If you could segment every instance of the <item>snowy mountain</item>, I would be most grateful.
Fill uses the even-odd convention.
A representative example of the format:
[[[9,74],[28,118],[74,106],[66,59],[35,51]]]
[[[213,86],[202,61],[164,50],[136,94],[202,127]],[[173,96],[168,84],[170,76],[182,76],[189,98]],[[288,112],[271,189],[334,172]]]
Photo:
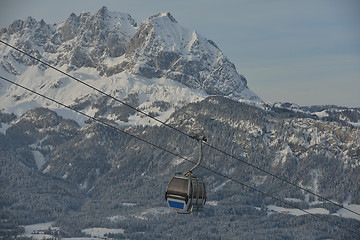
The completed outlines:
[[[166,206],[164,194],[168,182],[175,173],[187,171],[193,165],[178,156],[193,160],[198,158],[198,144],[195,140],[156,122],[54,70],[0,43],[0,75],[83,112],[112,124],[117,123],[118,131],[86,118],[4,81],[0,80],[0,239],[11,239],[23,232],[19,238],[25,238],[37,230],[50,238],[83,237],[87,234],[112,239],[209,239],[281,239],[357,239],[355,234],[330,224],[332,222],[355,231],[360,228],[360,217],[346,210],[360,211],[360,109],[331,106],[302,107],[291,103],[266,104],[247,88],[247,82],[213,42],[192,31],[185,29],[168,13],[160,13],[149,18],[139,25],[127,14],[112,12],[103,7],[93,15],[89,13],[73,14],[63,23],[51,25],[29,18],[24,21],[18,20],[8,27],[0,30],[0,39],[23,50],[89,84],[163,121],[187,134],[205,134],[209,144],[235,157],[231,157],[205,145],[203,167],[196,169],[195,174],[206,182],[207,202],[202,213],[180,216]],[[295,187],[269,175],[266,171],[304,188]],[[335,205],[303,190],[306,189],[339,204]],[[316,214],[329,222],[314,218],[294,207]],[[139,139],[155,144],[163,149],[147,144]],[[268,196],[273,196],[283,201],[278,201]],[[174,156],[164,149],[179,155]],[[262,171],[249,165],[258,166]],[[37,234],[36,239],[44,237]]]
[[[133,60],[129,65],[133,65],[132,72],[143,76],[153,76],[170,78],[192,88],[202,90],[211,95],[221,95],[236,98],[242,98],[260,101],[260,99],[246,87],[246,79],[237,73],[234,65],[227,59],[213,42],[201,36],[195,31],[190,31],[182,28],[172,16],[168,13],[162,13],[151,17],[141,25],[135,35],[130,41],[127,53]]]
[[[93,15],[89,13],[73,14],[63,23],[50,25],[29,17],[25,21],[19,20],[0,31],[0,39],[66,72],[84,82],[152,115],[164,121],[177,109],[187,103],[198,101],[210,95],[221,95],[238,100],[261,101],[261,99],[248,89],[246,79],[236,71],[235,67],[222,53],[214,43],[195,32],[182,28],[169,13],[163,13],[150,17],[138,27],[131,15],[109,11],[104,7]],[[6,46],[1,44],[0,74],[65,104],[70,105],[92,116],[107,118],[121,124],[154,124],[144,120],[139,116],[114,100],[109,99],[60,73]],[[57,105],[44,100],[6,82],[0,82],[0,109],[20,115],[33,107],[44,106],[54,109],[60,109]],[[74,118],[82,125],[85,120],[75,114],[67,115],[61,109],[58,113]]]
[[[1,190],[0,202],[13,219],[22,224],[30,224],[53,221],[62,231],[61,236],[82,236],[82,230],[103,228],[119,233],[115,239],[216,239],[220,238],[237,239],[239,234],[246,239],[256,239],[260,236],[270,236],[276,239],[357,239],[352,234],[306,214],[299,210],[254,191],[202,168],[197,169],[195,174],[203,179],[206,184],[208,201],[202,213],[186,216],[177,214],[167,207],[164,196],[167,183],[176,172],[188,170],[192,164],[136,139],[95,122],[81,128],[75,121],[64,119],[47,108],[37,108],[29,111],[18,119],[9,113],[0,115],[5,134],[0,134]],[[359,138],[359,129],[340,121],[322,121],[313,115],[279,109],[270,111],[214,95],[199,102],[189,104],[176,111],[168,120],[168,124],[188,133],[200,132],[208,136],[208,143],[246,161],[340,204],[336,206],[297,188],[283,182],[204,145],[204,166],[298,207],[356,231],[360,226],[360,217],[346,210],[341,206],[360,211]],[[197,142],[164,126],[122,127],[127,132],[193,160],[198,156]],[[179,228],[183,234],[178,235]]]

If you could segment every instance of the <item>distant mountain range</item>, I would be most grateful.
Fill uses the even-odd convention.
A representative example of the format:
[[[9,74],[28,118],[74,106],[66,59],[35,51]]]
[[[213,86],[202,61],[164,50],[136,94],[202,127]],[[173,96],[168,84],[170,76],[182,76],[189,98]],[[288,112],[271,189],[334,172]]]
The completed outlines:
[[[51,222],[61,230],[46,229],[50,237],[83,237],[94,229],[106,229],[108,239],[285,239],[357,239],[357,235],[331,224],[338,224],[356,232],[360,227],[360,217],[342,207],[360,212],[360,108],[347,108],[335,106],[317,106],[301,107],[293,103],[265,103],[247,87],[247,81],[214,43],[195,32],[182,28],[170,13],[161,13],[150,17],[138,26],[130,15],[110,11],[105,6],[96,13],[71,14],[65,22],[52,25],[30,18],[16,21],[8,27],[0,30],[0,39],[114,97],[108,97],[0,43],[0,75],[112,125],[122,131],[117,131],[4,81],[0,80],[0,239],[31,237],[23,234],[22,225]],[[225,154],[205,145],[203,166],[214,172],[201,168],[194,172],[206,182],[208,200],[202,213],[187,215],[178,215],[166,206],[164,196],[167,183],[175,173],[187,171],[193,164],[137,139],[142,139],[189,159],[197,159],[198,150],[196,141],[118,102],[116,98],[189,135],[202,134],[208,138],[208,144],[229,154]],[[320,216],[329,222],[314,218],[293,207],[301,208]],[[265,173],[269,172],[300,187],[294,187]],[[302,188],[339,204],[334,205],[301,189]],[[269,196],[273,196],[285,202],[279,202]],[[224,178],[219,175],[225,175],[234,180]],[[268,193],[268,196],[252,190]]]

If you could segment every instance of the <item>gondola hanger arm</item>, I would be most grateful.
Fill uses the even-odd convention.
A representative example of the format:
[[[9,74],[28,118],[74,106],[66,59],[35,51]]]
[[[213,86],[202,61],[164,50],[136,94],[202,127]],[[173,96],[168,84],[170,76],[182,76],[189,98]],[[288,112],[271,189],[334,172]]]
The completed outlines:
[[[199,159],[195,166],[193,167],[183,175],[187,176],[191,176],[192,175],[194,170],[200,165],[202,158],[202,142],[206,142],[207,140],[205,136],[200,136],[196,135],[191,137],[195,139],[199,142]]]

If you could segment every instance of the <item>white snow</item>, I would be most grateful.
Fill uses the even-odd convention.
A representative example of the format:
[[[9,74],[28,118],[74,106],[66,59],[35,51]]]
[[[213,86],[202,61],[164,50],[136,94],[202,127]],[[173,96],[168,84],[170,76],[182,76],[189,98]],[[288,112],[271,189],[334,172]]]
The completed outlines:
[[[188,30],[180,26],[177,22],[169,21],[167,12],[163,12],[156,17],[148,19],[145,23],[149,20],[154,27],[153,31],[155,32],[157,36],[156,40],[161,42],[164,44],[160,44],[162,51],[171,52],[183,52],[185,56],[191,49],[191,47],[197,38],[195,31]]]
[[[142,215],[161,215],[171,213],[173,212],[172,209],[171,209],[167,207],[153,207],[155,208],[151,208],[143,212],[142,211]]]
[[[105,237],[105,234],[113,233],[114,234],[124,234],[125,230],[123,229],[117,229],[99,228],[89,228],[87,229],[83,229],[82,232],[96,238],[101,238]]]
[[[322,208],[316,208],[304,209],[306,212],[302,211],[299,209],[286,208],[280,207],[273,205],[268,205],[267,208],[270,211],[269,214],[273,213],[271,212],[283,213],[298,216],[305,215],[309,213],[313,214],[328,214],[330,213],[329,210]],[[306,213],[307,211],[308,213]]]
[[[111,67],[115,66],[120,63],[124,61],[125,59],[125,55],[122,55],[122,56],[114,58],[110,57],[108,57],[102,62],[109,67]]]
[[[286,162],[289,155],[291,156],[292,155],[292,151],[290,147],[286,144],[282,150],[276,152],[275,158],[272,164],[274,165],[272,166],[276,166],[281,163],[282,164],[284,164]]]
[[[32,151],[34,157],[38,170],[40,170],[45,163],[46,163],[46,161],[42,153],[38,151]]]
[[[13,125],[5,123],[1,123],[0,132],[0,133],[5,134],[6,134],[6,130]]]
[[[311,172],[312,180],[312,192],[315,192],[313,193],[318,194],[319,188],[318,184],[319,180],[319,177],[321,177],[321,174],[319,170],[317,168],[316,170],[312,170]],[[315,204],[319,203],[318,197],[316,195],[314,200],[315,201],[310,204]]]
[[[51,228],[51,227],[54,222],[47,222],[45,223],[41,223],[29,225],[25,225],[24,227],[25,231],[24,233],[26,234],[30,234],[36,230],[45,230],[49,228]]]
[[[59,228],[57,227],[52,227],[52,224],[55,222],[48,222],[44,223],[40,223],[31,225],[29,225],[24,226],[24,227],[25,232],[17,237],[25,237],[30,238],[35,240],[52,239],[53,239],[54,236],[46,234],[44,234],[44,230],[52,229],[53,230],[59,230]]]
[[[312,114],[314,114],[320,118],[320,119],[326,117],[330,116],[329,115],[327,112],[327,110],[324,110],[320,112],[316,112]]]
[[[184,159],[180,158],[175,158],[175,159],[171,161],[170,165],[172,166],[176,166],[180,164],[185,161]]]
[[[86,189],[88,185],[88,181],[86,179],[84,182],[79,184],[79,189],[82,190],[86,190]]]
[[[151,218],[151,217],[155,217],[159,215],[161,215],[173,213],[173,209],[171,209],[167,207],[153,207],[155,208],[151,208],[144,211],[139,214],[134,215],[134,217],[143,220],[147,220]]]
[[[67,173],[66,171],[65,173],[62,177],[63,179],[67,179],[69,175],[68,171]]]
[[[132,207],[132,206],[136,206],[136,203],[122,203],[123,206]]]
[[[20,116],[22,115],[29,110],[37,107],[41,107],[41,104],[37,102],[32,100],[16,103],[9,98],[11,97],[6,97],[0,96],[1,101],[0,102],[0,108],[4,110],[5,113],[13,113],[18,116]]]
[[[57,114],[65,119],[71,119],[75,121],[79,124],[80,127],[84,127],[88,125],[84,123],[87,119],[88,121],[88,117],[85,116],[77,113],[70,109],[64,108],[49,108],[52,110],[56,112]]]
[[[356,213],[351,212],[344,208],[340,208],[336,213],[332,214],[333,215],[346,218],[350,218],[355,219],[359,221],[360,221],[360,216],[355,214]],[[343,204],[343,206],[355,212],[360,214],[360,205],[352,204],[348,203],[350,202],[345,201]]]
[[[352,122],[349,122],[350,124],[356,127],[360,127],[360,121],[356,123]]]
[[[217,206],[218,205],[218,201],[208,201],[207,200],[206,205],[214,206]]]
[[[61,240],[99,240],[99,238],[98,237],[92,238],[94,237],[80,237],[76,238],[77,237],[73,238],[61,238]]]
[[[232,180],[228,180],[224,182],[218,186],[212,189],[211,191],[216,192],[222,189],[225,185],[231,181]]]
[[[51,167],[50,163],[43,171],[43,173],[48,173],[50,171]]]
[[[309,214],[297,208],[287,208],[281,207],[274,205],[268,205],[267,207],[268,211],[269,209],[268,214],[277,213],[281,213],[299,216]],[[344,208],[340,208],[342,209],[337,210],[337,212],[330,215],[346,218],[349,218],[354,219],[360,221],[360,216],[352,212],[351,212]],[[321,214],[328,215],[330,214],[329,210],[328,210],[324,208],[311,208],[307,209],[303,209],[306,211],[312,214]],[[344,202],[343,206],[351,210],[360,214],[360,205],[352,204],[351,204]],[[298,199],[290,198],[286,198],[286,200],[294,202],[302,202],[302,200]]]
[[[199,101],[208,96],[205,92],[192,89],[175,81],[164,78],[147,78],[139,76],[134,76],[127,72],[123,72],[109,77],[100,77],[95,69],[89,68],[80,68],[70,74],[86,83],[122,101],[130,94],[135,94],[139,96],[138,108],[145,112],[156,112],[160,114],[157,118],[162,121],[166,121],[176,108],[182,107],[184,104]],[[53,70],[49,69],[42,71],[34,67],[29,67],[23,75],[17,76],[16,82],[45,95],[50,98],[69,106],[73,104],[80,99],[89,99],[93,102],[99,97],[103,97],[100,93]],[[9,113],[15,113],[18,117],[34,107],[46,107],[57,112],[56,113],[66,119],[72,119],[78,122],[81,127],[87,125],[83,122],[89,118],[65,107],[52,102],[16,86],[9,85],[7,91],[12,93],[0,95],[0,108]],[[107,114],[107,118],[113,120],[122,125],[149,125],[160,124],[140,114],[136,114],[130,117],[128,123],[124,123],[117,120],[117,115]],[[163,112],[156,107],[152,106],[152,102],[161,101],[170,103],[170,108]],[[81,111],[90,116],[94,116],[97,110],[89,107]],[[19,96],[16,100],[13,96]],[[32,81],[32,79],[37,79],[37,81]],[[121,103],[115,103],[117,105],[121,105]]]
[[[301,199],[293,198],[283,198],[287,201],[292,202],[302,202],[302,200]]]
[[[106,218],[109,220],[113,222],[117,222],[120,221],[128,219],[127,218],[127,217],[119,215],[115,215],[117,216],[113,216]]]
[[[32,240],[50,240],[54,239],[54,236],[46,234],[24,234],[19,236],[24,237],[31,239]]]
[[[134,27],[135,22],[131,17],[130,15],[126,13],[122,13],[114,11],[108,11],[108,15],[110,16],[110,22],[109,26],[112,26],[112,28],[122,32],[124,37],[124,35],[129,38],[135,34],[136,28],[137,27]]]

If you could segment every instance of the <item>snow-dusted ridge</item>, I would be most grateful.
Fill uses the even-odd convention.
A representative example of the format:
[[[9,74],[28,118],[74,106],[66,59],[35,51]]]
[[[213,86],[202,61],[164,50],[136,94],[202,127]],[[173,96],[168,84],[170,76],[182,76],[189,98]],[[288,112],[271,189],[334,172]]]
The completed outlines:
[[[157,118],[164,121],[178,108],[187,103],[201,100],[207,96],[205,92],[189,88],[178,82],[164,78],[147,78],[126,73],[121,73],[108,77],[100,77],[94,68],[81,68],[72,72],[73,76],[118,99],[127,102],[126,98],[133,95],[136,100],[135,106],[147,113],[156,113]],[[17,82],[32,89],[37,89],[38,92],[69,106],[72,106],[90,101],[96,102],[99,97],[97,92],[90,88],[80,84],[60,74],[49,69],[42,71],[35,66],[31,66],[22,75],[17,78]],[[35,107],[44,106],[56,111],[59,115],[76,120],[82,126],[87,117],[80,115],[53,102],[46,100],[39,96],[29,93],[18,87],[14,86],[8,85],[8,94],[0,95],[0,108],[5,112],[13,112],[20,115]],[[120,124],[138,124],[145,125],[149,124],[149,119],[139,114],[134,114],[128,118],[125,122],[118,119],[118,115],[115,111],[109,110],[101,115]],[[100,109],[90,104],[80,110],[89,116],[95,116]],[[123,104],[108,99],[102,104],[110,106],[113,109]],[[164,108],[160,107],[162,103],[169,103]],[[37,79],[37,81],[31,81],[31,79]]]
[[[330,211],[324,208],[316,208],[302,209],[306,211],[301,210],[296,208],[287,208],[281,207],[274,205],[270,205],[266,207],[268,210],[268,214],[280,213],[284,214],[288,214],[298,216],[309,214],[316,214],[331,215],[340,217],[345,218],[349,218],[354,219],[360,221],[360,216],[346,210],[349,209],[353,210],[351,211],[359,212],[360,210],[360,205],[353,204],[349,204],[345,205],[344,203],[344,206],[348,209],[343,208],[342,208],[338,210],[334,213],[330,213]]]
[[[196,32],[181,27],[170,13],[165,12],[151,17],[142,23],[137,32],[129,44],[130,48],[129,55],[135,59],[134,66],[131,71],[137,74],[146,76],[150,74],[166,77],[180,82],[192,88],[205,90],[209,95],[222,95],[230,97],[234,99],[250,99],[256,101],[262,101],[259,97],[248,89],[246,85],[247,81],[242,75],[238,74],[234,65],[227,59],[216,45],[212,41],[208,40]],[[141,59],[140,62],[135,60]],[[137,47],[141,44],[141,48]]]
[[[201,100],[210,95],[222,95],[240,101],[261,102],[261,99],[248,89],[246,79],[236,71],[235,66],[226,58],[215,44],[194,31],[183,28],[170,13],[164,12],[150,17],[139,26],[129,14],[109,11],[105,6],[94,14],[84,12],[79,15],[71,14],[65,22],[50,25],[29,17],[25,21],[17,20],[7,28],[0,29],[0,39],[19,48],[86,83],[106,93],[165,121],[174,111],[185,104]],[[153,124],[155,123],[123,107],[113,100],[105,99],[101,94],[26,56],[0,43],[0,75],[67,105],[73,106],[91,116],[104,117],[121,124]],[[63,116],[77,120],[80,125],[84,125],[85,118],[70,112],[55,104],[1,80],[0,85],[0,111],[13,112],[20,115],[32,108],[41,106],[51,108]]]

